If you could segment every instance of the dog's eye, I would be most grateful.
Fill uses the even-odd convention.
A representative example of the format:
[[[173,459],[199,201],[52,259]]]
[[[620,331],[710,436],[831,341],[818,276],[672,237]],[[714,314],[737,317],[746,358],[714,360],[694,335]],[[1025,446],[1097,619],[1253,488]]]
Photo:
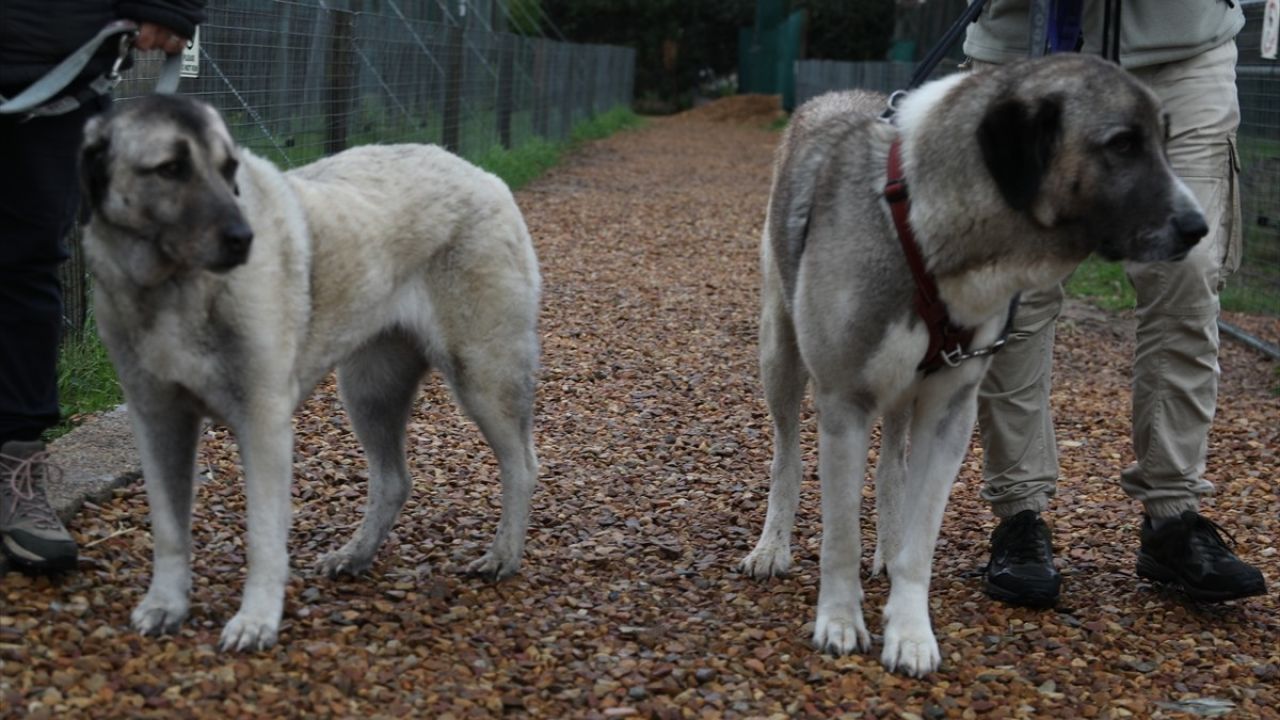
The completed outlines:
[[[185,164],[179,160],[171,160],[155,167],[153,172],[162,178],[172,180],[180,179],[185,174]]]
[[[238,162],[233,158],[228,158],[223,164],[220,170],[223,177],[229,182],[233,181],[233,180],[238,168]]]
[[[1115,154],[1128,156],[1134,154],[1140,150],[1141,143],[1141,139],[1136,132],[1127,131],[1119,133],[1106,142],[1106,146],[1109,151]]]

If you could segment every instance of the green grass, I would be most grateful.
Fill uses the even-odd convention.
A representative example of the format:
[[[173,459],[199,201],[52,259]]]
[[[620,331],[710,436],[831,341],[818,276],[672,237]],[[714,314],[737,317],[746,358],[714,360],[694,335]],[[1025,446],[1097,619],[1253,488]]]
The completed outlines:
[[[1136,296],[1126,276],[1121,263],[1104,261],[1095,257],[1090,257],[1078,267],[1067,283],[1065,288],[1068,295],[1086,299],[1098,306],[1108,310],[1122,310],[1135,308]]]
[[[498,176],[513,190],[520,188],[559,162],[564,150],[562,145],[549,142],[539,138],[530,141],[516,149],[508,150],[498,145],[474,160],[476,165]]]
[[[595,116],[574,127],[571,134],[572,141],[576,143],[599,139],[606,137],[620,131],[637,127],[643,124],[642,118],[628,108],[620,106]]]
[[[1066,284],[1067,295],[1085,299],[1106,310],[1128,310],[1136,307],[1136,295],[1126,276],[1121,263],[1104,261],[1095,257],[1089,257],[1075,272]],[[1275,315],[1280,314],[1280,299],[1273,293],[1260,292],[1241,283],[1237,277],[1229,280],[1220,297],[1221,308],[1227,311],[1254,314]]]
[[[52,440],[71,431],[82,415],[113,408],[124,400],[113,368],[91,320],[80,334],[66,338],[60,351],[58,375],[62,422],[46,433],[46,440]],[[644,120],[628,108],[619,107],[582,122],[574,128],[569,142],[555,144],[534,136],[512,151],[496,146],[470,161],[502,178],[513,190],[533,180],[560,161],[564,154],[576,144],[605,137],[622,130],[640,126]]]
[[[514,191],[531,181],[559,162],[564,153],[577,144],[606,137],[622,130],[633,128],[641,125],[644,120],[628,108],[619,107],[596,116],[574,127],[571,134],[571,141],[567,143],[553,143],[536,137],[514,149],[508,150],[497,145],[474,159],[475,164],[502,178]]]
[[[63,422],[46,432],[46,440],[51,440],[69,432],[78,422],[79,416],[115,407],[123,401],[123,395],[105,349],[98,337],[96,329],[91,320],[80,334],[67,337],[62,344],[58,365],[58,386]]]

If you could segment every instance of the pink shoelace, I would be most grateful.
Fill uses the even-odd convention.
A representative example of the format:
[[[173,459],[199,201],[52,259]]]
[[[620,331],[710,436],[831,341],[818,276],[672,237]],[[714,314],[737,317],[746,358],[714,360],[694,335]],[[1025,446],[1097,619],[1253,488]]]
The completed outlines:
[[[43,488],[38,476],[37,468],[43,466],[46,475],[53,474],[60,478],[62,474],[62,469],[50,461],[50,454],[46,451],[40,451],[24,458],[0,454],[0,461],[10,466],[6,483],[15,497],[14,514],[17,516],[19,507],[25,506],[25,514],[37,521],[37,526],[49,529],[61,527],[47,502],[31,502],[43,494]]]

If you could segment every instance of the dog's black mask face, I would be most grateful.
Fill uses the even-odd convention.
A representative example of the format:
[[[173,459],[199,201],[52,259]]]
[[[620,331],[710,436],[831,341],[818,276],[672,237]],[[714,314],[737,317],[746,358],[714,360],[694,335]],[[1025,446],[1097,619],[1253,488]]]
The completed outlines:
[[[980,122],[977,137],[984,164],[1005,203],[1041,227],[1059,232],[1065,259],[1082,259],[1094,250],[1107,259],[1143,262],[1182,259],[1208,230],[1202,212],[1186,185],[1173,174],[1164,150],[1169,126],[1154,95],[1120,68],[1097,59],[1078,56],[1051,56],[1004,72],[1006,93],[993,102]]]
[[[101,223],[100,237],[116,238],[113,253],[136,281],[146,284],[183,271],[227,272],[247,262],[254,237],[236,200],[239,163],[230,136],[218,115],[209,106],[180,96],[158,95],[137,100],[89,123],[81,156],[81,183],[95,223]]]

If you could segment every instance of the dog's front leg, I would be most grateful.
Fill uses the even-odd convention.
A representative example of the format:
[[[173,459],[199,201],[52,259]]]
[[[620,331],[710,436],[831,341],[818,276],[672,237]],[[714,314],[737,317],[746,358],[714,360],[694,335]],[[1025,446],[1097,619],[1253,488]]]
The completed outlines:
[[[291,415],[287,408],[273,408],[240,425],[236,432],[245,469],[248,540],[248,572],[240,611],[225,625],[221,638],[221,649],[266,649],[275,643],[283,609],[284,592],[288,574],[288,532],[291,520],[290,500],[292,436]]]
[[[866,411],[835,395],[819,396],[819,468],[823,525],[820,555],[820,582],[818,606],[813,639],[815,647],[838,656],[870,648],[870,638],[863,619],[860,571],[860,520],[861,494],[867,457],[870,417]]]
[[[189,398],[184,398],[177,388],[159,391],[127,392],[128,412],[141,455],[144,482],[149,504],[153,541],[153,574],[147,594],[131,613],[132,626],[144,635],[175,631],[188,613],[191,579],[191,519],[195,457],[201,419]]]
[[[976,415],[976,379],[944,376],[927,380],[918,396],[911,425],[911,446],[907,466],[907,489],[897,510],[902,520],[911,524],[895,533],[897,547],[886,548],[892,553],[885,559],[889,571],[890,595],[884,611],[885,623],[882,665],[919,677],[937,669],[941,659],[929,616],[928,596],[933,554],[950,491],[968,446]],[[943,373],[966,373],[968,367]]]

